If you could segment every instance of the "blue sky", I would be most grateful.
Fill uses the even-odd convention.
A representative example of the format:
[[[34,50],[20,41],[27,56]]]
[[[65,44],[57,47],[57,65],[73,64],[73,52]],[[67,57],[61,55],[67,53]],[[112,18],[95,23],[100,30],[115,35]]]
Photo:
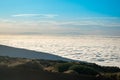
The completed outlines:
[[[67,34],[82,34],[97,35],[95,34],[104,35],[120,35],[120,9],[119,11],[120,4],[120,0],[6,0],[0,0],[0,33],[3,34]]]

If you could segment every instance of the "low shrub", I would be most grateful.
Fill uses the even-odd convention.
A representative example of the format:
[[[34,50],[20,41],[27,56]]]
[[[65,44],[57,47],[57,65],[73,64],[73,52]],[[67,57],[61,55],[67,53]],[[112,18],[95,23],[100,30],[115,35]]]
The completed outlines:
[[[59,72],[63,72],[68,70],[71,65],[72,67],[72,63],[60,63],[55,65],[55,69]]]
[[[69,70],[73,70],[79,73],[80,74],[95,75],[99,74],[100,73],[96,70],[90,67],[85,66],[81,65],[74,65],[70,67]]]

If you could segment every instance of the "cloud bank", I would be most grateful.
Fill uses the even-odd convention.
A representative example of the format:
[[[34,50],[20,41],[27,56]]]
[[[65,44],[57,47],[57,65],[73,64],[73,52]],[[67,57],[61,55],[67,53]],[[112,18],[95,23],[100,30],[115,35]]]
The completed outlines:
[[[78,20],[54,20],[51,19],[49,20],[45,18],[49,18],[53,18],[58,16],[59,15],[43,14],[15,14],[17,15],[12,15],[12,17],[15,17],[15,18],[4,19],[0,19],[0,34],[95,34],[93,35],[98,34],[103,34],[101,35],[108,34],[115,34],[120,35],[120,19],[118,18],[112,17],[114,18],[110,17],[100,18],[96,17],[92,18],[82,18]],[[44,19],[44,20],[40,18],[39,19],[39,20],[30,19],[26,20],[24,20],[24,17],[36,17],[40,16],[41,18],[41,16],[46,19]],[[23,18],[19,20],[18,18],[16,19],[16,17],[17,17],[21,17]]]

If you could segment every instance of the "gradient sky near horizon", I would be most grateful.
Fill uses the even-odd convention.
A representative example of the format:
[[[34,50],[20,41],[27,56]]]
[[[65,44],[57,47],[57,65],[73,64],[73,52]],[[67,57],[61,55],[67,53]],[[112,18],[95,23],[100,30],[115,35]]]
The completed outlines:
[[[59,34],[82,35],[119,35],[120,37],[120,0],[0,0],[0,34],[35,34]]]

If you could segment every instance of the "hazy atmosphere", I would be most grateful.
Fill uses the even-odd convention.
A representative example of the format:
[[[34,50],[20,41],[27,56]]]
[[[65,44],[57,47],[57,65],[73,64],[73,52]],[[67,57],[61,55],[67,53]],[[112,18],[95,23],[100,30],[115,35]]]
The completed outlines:
[[[93,0],[68,0],[44,0],[10,0],[4,1],[6,0],[0,0],[0,33],[1,35],[6,34],[13,34],[11,35],[18,34],[23,34],[27,35],[38,34],[46,35],[50,34],[53,35],[58,34],[62,35],[66,34],[73,35],[112,35],[119,36],[120,34],[120,9],[119,11],[120,4],[119,6],[120,1],[118,0]]]

